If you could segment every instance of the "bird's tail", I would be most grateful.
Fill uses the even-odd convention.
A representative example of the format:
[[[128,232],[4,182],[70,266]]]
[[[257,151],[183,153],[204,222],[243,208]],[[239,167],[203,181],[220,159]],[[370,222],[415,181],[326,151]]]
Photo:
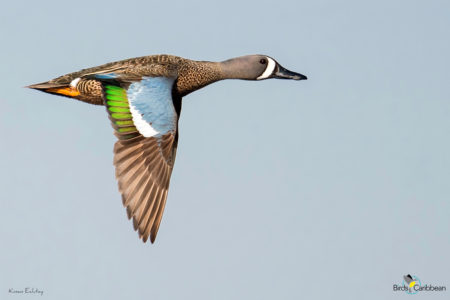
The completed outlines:
[[[65,82],[51,80],[49,81],[40,83],[27,86],[29,88],[41,91],[48,93],[67,97],[91,104],[98,105],[103,105],[102,92],[100,83],[94,80],[78,80],[74,85],[73,81]],[[86,91],[86,87],[93,87],[94,89]]]
[[[47,93],[60,95],[74,98],[80,95],[80,92],[74,87],[70,86],[70,84],[54,83],[48,81],[46,82],[40,83],[27,86],[25,87],[29,88],[39,90]]]

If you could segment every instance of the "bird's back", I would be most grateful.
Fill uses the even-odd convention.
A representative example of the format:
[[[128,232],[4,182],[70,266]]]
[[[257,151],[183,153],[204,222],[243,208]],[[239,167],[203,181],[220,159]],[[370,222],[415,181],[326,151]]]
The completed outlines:
[[[92,104],[103,105],[102,92],[102,87],[100,82],[89,77],[89,75],[98,74],[119,74],[130,78],[131,79],[144,76],[159,77],[177,77],[180,66],[186,60],[177,56],[161,54],[127,59],[115,62],[107,63],[99,66],[83,69],[79,71],[66,74],[45,82],[29,86],[31,88],[37,89],[46,92],[74,98]]]

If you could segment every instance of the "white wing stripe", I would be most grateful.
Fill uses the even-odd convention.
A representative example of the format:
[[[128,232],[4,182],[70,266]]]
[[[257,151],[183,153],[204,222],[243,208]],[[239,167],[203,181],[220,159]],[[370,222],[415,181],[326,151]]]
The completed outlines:
[[[145,137],[152,137],[160,133],[154,129],[151,125],[144,120],[141,114],[130,102],[129,107],[130,105],[130,111],[132,115],[132,119],[134,124],[139,132],[141,134]]]

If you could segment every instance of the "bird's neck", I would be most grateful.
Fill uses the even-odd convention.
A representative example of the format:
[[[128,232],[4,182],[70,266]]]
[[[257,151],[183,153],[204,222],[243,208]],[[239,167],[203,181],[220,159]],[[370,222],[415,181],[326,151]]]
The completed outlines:
[[[222,72],[221,63],[214,62],[196,61],[188,61],[183,64],[179,70],[178,74],[177,87],[176,85],[177,91],[180,96],[184,96],[217,81],[228,78]]]

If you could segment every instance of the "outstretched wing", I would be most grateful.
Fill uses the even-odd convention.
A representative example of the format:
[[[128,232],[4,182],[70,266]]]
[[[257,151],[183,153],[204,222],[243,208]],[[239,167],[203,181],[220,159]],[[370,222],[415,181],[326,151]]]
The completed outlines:
[[[104,102],[117,137],[119,140],[114,145],[114,164],[116,168],[116,176],[123,203],[127,211],[128,218],[133,218],[134,229],[138,231],[140,237],[145,243],[149,237],[153,244],[157,234],[166,202],[171,174],[175,159],[178,134],[177,130],[178,116],[181,106],[181,98],[172,99],[172,91],[175,78],[159,77],[145,77],[131,81],[123,81],[114,75],[109,78],[103,74],[95,78],[102,82]]]

